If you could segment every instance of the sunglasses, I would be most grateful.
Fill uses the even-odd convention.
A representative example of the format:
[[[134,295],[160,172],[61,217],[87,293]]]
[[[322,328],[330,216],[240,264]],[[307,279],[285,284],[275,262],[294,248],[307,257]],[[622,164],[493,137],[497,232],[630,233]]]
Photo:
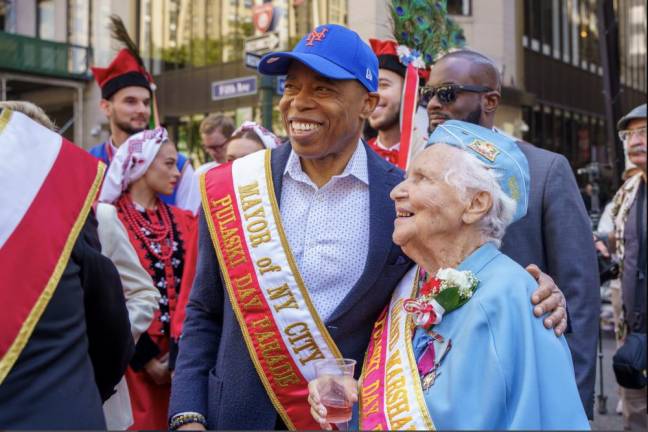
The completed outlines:
[[[447,84],[436,87],[425,86],[421,88],[419,92],[419,104],[425,107],[436,96],[441,104],[448,105],[455,101],[458,93],[462,92],[483,93],[493,91],[493,89],[485,86],[477,85]]]
[[[621,141],[625,142],[629,140],[634,134],[641,138],[646,139],[646,127],[645,126],[639,128],[627,130],[621,130],[617,133]]]

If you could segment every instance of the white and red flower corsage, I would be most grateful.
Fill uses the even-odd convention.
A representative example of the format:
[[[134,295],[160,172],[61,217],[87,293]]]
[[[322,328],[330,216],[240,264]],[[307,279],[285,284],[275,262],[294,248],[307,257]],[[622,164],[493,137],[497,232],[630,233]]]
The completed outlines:
[[[405,300],[403,306],[405,311],[413,315],[415,324],[423,328],[427,329],[436,324],[440,323],[444,314],[452,311],[462,306],[471,298],[479,283],[477,279],[471,271],[460,271],[450,268],[445,268],[438,271],[435,276],[425,280],[424,276],[419,279],[420,288],[417,298]]]

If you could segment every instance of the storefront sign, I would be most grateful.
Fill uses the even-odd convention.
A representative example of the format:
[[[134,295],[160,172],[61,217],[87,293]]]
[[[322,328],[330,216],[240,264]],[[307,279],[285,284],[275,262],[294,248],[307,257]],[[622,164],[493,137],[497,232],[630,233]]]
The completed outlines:
[[[272,23],[273,17],[273,8],[272,3],[264,3],[262,4],[253,6],[253,22],[255,27],[259,32],[264,33],[268,31]]]

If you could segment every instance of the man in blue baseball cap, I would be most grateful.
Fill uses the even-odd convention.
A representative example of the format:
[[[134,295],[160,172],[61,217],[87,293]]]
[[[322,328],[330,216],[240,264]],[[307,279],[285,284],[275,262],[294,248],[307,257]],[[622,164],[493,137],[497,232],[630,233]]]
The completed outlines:
[[[303,38],[292,51],[265,55],[258,66],[261,74],[286,75],[285,92],[278,106],[291,142],[263,156],[263,151],[209,171],[202,179],[204,213],[200,223],[199,257],[173,382],[170,410],[171,429],[250,429],[315,429],[319,427],[310,416],[307,401],[307,382],[314,378],[314,360],[344,356],[361,364],[376,317],[386,305],[394,288],[413,264],[392,241],[394,206],[388,194],[403,178],[401,171],[378,156],[361,139],[363,124],[377,105],[378,60],[368,45],[354,32],[340,25],[327,24],[317,27]],[[255,270],[242,273],[246,265]]]

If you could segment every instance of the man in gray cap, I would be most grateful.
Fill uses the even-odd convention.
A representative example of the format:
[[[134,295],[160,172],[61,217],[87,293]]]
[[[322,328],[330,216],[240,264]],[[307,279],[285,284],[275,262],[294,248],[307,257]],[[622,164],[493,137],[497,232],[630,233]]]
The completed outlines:
[[[618,342],[623,346],[630,332],[643,333],[647,332],[646,307],[646,292],[647,288],[646,271],[647,264],[646,259],[646,171],[647,167],[646,104],[636,107],[618,121],[617,127],[627,155],[627,160],[638,168],[625,182],[613,198],[612,216],[614,225],[611,243],[621,264],[620,269],[622,312],[616,329]],[[634,389],[621,387],[621,396],[623,408],[624,430],[646,430],[648,426],[647,401],[646,389]]]

